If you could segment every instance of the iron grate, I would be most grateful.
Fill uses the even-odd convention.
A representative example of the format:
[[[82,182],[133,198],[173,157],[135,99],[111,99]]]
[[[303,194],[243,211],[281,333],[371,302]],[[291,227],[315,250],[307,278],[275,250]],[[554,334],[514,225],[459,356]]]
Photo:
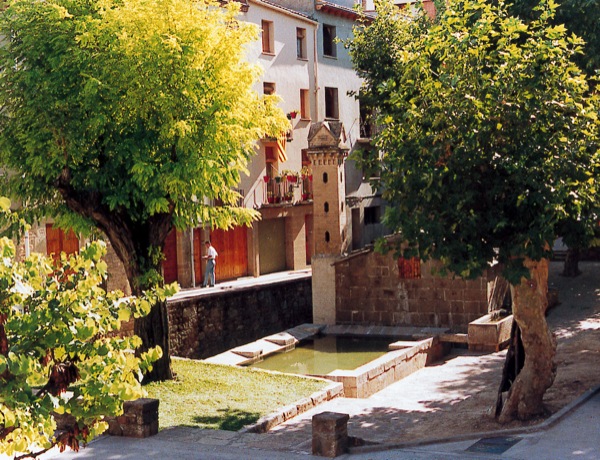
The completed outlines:
[[[466,449],[466,451],[479,453],[502,454],[519,442],[523,438],[517,437],[495,437],[491,438],[485,438],[481,439]]]

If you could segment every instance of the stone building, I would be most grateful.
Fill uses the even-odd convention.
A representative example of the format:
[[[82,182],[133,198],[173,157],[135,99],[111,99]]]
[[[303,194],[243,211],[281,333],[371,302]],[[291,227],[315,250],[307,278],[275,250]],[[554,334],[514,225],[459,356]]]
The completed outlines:
[[[316,253],[327,252],[327,247],[339,246],[339,253],[363,248],[387,232],[380,220],[384,204],[352,159],[347,159],[358,149],[368,146],[369,134],[359,102],[352,94],[358,93],[361,84],[342,42],[350,38],[359,15],[353,8],[359,2],[367,12],[374,10],[373,1],[340,0],[332,2],[317,0],[238,0],[241,5],[241,18],[257,25],[262,31],[260,39],[248,48],[248,58],[260,63],[265,70],[256,87],[256,91],[281,95],[281,107],[290,120],[289,130],[277,139],[263,139],[256,143],[256,155],[248,166],[248,175],[242,178],[238,190],[243,197],[239,205],[259,210],[262,218],[251,227],[237,227],[227,231],[207,229],[202,224],[182,231],[173,230],[165,242],[163,271],[166,282],[178,281],[183,288],[198,285],[203,279],[203,242],[210,238],[219,253],[216,271],[217,281],[309,267]],[[308,147],[315,125],[333,131],[343,144],[343,156],[332,160],[332,171],[313,172],[314,158],[309,158]],[[49,253],[59,250],[75,251],[82,242],[66,233],[54,229],[50,223],[30,231],[29,249]],[[128,290],[123,268],[109,247],[110,278],[108,287]],[[336,214],[339,229],[335,231],[315,227],[315,215],[326,213],[331,221]],[[336,197],[322,195],[335,186]],[[326,187],[323,181],[324,173],[333,180]]]

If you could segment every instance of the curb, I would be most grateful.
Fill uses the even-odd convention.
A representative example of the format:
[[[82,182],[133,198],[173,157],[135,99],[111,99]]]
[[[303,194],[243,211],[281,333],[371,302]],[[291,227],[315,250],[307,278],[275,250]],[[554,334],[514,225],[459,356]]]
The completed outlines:
[[[493,431],[479,432],[449,437],[424,439],[417,441],[393,444],[378,444],[349,448],[348,453],[353,454],[366,453],[417,447],[428,445],[447,443],[460,442],[474,439],[489,438],[521,434],[528,434],[546,430],[552,427],[573,411],[590,399],[600,393],[600,385],[599,385],[587,391],[542,422],[527,427]]]
[[[239,433],[265,433],[272,428],[293,418],[298,415],[314,408],[323,403],[344,395],[343,383],[331,382],[332,383],[322,390],[314,393],[309,396],[276,411],[261,418],[253,424],[244,427],[237,432]],[[327,380],[319,378],[312,378],[316,380]]]

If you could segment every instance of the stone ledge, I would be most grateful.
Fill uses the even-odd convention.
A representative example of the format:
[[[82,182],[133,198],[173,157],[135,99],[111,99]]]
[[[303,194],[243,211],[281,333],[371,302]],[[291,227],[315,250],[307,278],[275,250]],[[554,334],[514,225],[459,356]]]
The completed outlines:
[[[340,383],[334,382],[327,386],[324,390],[314,393],[310,396],[302,399],[290,405],[284,407],[273,413],[267,415],[261,418],[256,422],[241,429],[240,433],[264,433],[268,431],[272,428],[298,415],[311,409],[322,403],[338,397],[344,397],[344,386]]]
[[[513,320],[513,315],[506,316],[495,321],[491,320],[491,315],[487,314],[476,320],[469,323],[468,328],[468,346],[469,350],[491,352],[498,352],[507,346],[509,342]]]

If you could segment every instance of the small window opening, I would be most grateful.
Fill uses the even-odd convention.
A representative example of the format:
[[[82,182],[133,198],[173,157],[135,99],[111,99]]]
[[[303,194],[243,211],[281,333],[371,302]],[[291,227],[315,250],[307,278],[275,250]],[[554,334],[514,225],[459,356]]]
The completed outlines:
[[[323,29],[323,55],[330,57],[337,57],[336,36],[336,27],[331,25],[324,24]]]

